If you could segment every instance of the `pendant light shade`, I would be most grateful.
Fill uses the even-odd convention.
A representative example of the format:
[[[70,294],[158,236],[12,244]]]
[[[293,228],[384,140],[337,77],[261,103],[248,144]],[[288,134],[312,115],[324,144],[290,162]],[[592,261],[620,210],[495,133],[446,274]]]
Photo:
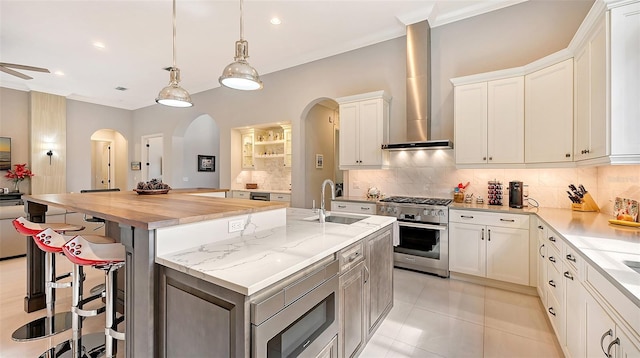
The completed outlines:
[[[235,42],[235,53],[234,62],[225,67],[222,74],[219,78],[219,82],[224,86],[234,89],[243,90],[257,90],[263,88],[263,84],[259,77],[258,72],[247,62],[248,54],[248,42],[243,37],[243,0],[240,0],[240,40]]]
[[[173,0],[173,66],[169,69],[170,77],[170,81],[168,85],[160,91],[156,100],[157,103],[173,107],[189,107],[193,106],[189,93],[181,87],[179,86],[180,78],[180,71],[176,66],[176,0]]]

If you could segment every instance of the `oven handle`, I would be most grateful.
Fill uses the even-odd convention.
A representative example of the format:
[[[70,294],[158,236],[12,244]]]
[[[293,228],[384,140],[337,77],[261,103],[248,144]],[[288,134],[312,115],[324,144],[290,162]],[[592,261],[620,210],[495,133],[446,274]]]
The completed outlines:
[[[442,231],[448,230],[446,225],[433,225],[431,224],[413,223],[401,221],[398,221],[399,225],[400,226],[416,228],[425,229],[430,229]]]

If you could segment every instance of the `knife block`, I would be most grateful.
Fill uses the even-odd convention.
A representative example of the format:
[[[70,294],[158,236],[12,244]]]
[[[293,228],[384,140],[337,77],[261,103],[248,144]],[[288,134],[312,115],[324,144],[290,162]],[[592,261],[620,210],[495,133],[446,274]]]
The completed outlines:
[[[581,203],[572,203],[572,211],[594,212],[599,212],[600,210],[598,206],[590,194],[591,193],[586,193],[583,197]]]

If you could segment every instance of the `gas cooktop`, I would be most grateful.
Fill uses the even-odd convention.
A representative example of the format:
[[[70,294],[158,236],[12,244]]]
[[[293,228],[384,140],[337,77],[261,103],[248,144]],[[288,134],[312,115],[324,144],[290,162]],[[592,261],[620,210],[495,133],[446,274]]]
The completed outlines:
[[[393,196],[379,200],[380,202],[389,203],[406,204],[425,205],[429,205],[448,206],[452,201],[452,199],[436,198],[415,197],[399,196]]]

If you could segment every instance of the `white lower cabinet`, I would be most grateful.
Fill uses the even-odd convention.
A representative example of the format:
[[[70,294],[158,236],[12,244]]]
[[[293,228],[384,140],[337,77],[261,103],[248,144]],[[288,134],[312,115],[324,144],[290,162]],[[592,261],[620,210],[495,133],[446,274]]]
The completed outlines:
[[[585,318],[584,311],[585,307],[584,300],[584,290],[578,273],[569,268],[565,267],[565,272],[563,273],[565,288],[565,316],[566,322],[565,327],[566,329],[564,346],[566,356],[575,358],[584,357],[584,352]]]
[[[586,357],[615,357],[615,351],[616,347],[615,338],[616,324],[606,313],[600,305],[591,295],[587,295],[586,300]]]
[[[473,211],[450,210],[449,267],[451,271],[529,286],[529,244],[528,215],[503,214]]]

